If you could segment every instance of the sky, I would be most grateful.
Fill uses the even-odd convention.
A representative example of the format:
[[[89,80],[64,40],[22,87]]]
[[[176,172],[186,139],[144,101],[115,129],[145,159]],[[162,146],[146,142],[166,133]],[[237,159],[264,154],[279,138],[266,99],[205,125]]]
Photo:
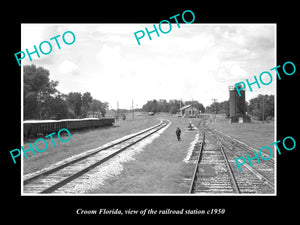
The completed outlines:
[[[158,99],[180,99],[184,101],[197,100],[205,106],[211,105],[214,99],[221,102],[229,99],[228,86],[245,80],[254,81],[254,75],[259,76],[261,72],[268,71],[275,77],[275,71],[270,71],[276,65],[276,24],[186,24],[182,22],[179,29],[173,22],[171,31],[165,35],[159,31],[159,38],[155,32],[151,34],[151,41],[146,34],[138,46],[134,33],[140,30],[153,30],[153,24],[25,24],[21,24],[21,50],[34,51],[34,44],[37,48],[42,41],[49,41],[52,45],[52,52],[47,55],[40,54],[40,59],[33,53],[31,62],[27,56],[22,61],[22,66],[34,64],[49,70],[51,80],[60,81],[56,89],[65,94],[72,92],[90,92],[93,98],[109,103],[109,107],[116,109],[119,101],[119,108],[131,109],[133,99],[135,108],[141,108],[148,100]],[[253,85],[253,92],[246,88],[246,100],[248,101],[260,94],[276,94],[276,78],[268,87],[262,84],[260,89]],[[72,45],[66,45],[62,39],[62,35],[67,31],[71,31],[75,34],[76,40]],[[57,46],[54,40],[49,39],[57,35],[61,50]],[[65,35],[67,41],[73,40],[70,35]],[[43,50],[47,52],[47,44],[43,44]],[[168,30],[167,24],[163,24],[162,29]],[[265,78],[266,84],[269,78]]]

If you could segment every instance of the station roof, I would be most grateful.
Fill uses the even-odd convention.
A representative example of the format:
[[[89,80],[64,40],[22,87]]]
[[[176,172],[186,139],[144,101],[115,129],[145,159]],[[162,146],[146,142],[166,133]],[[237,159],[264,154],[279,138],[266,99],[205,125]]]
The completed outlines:
[[[181,111],[186,109],[192,106],[193,105],[188,105],[181,107],[179,110]]]

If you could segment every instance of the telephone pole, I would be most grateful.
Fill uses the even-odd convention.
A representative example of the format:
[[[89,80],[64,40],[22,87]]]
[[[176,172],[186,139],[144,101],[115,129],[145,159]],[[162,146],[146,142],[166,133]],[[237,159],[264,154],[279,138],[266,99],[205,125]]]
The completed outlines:
[[[119,101],[117,101],[117,120],[119,120]]]
[[[132,98],[132,119],[134,119],[134,100]]]

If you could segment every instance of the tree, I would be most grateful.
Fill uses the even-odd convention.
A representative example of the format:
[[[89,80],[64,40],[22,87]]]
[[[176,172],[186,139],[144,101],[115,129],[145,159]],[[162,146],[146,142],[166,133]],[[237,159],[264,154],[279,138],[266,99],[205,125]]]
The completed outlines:
[[[38,111],[37,92],[29,92],[25,95],[24,93],[24,120],[33,119],[37,119],[38,117]]]
[[[225,114],[227,118],[228,116],[229,118],[230,113],[229,115],[229,100],[221,102],[219,104],[219,113]]]
[[[142,109],[145,111],[150,112],[155,112],[156,114],[158,105],[157,100],[153,99],[155,100],[146,101],[148,102],[144,105],[143,105]]]
[[[32,64],[31,66],[27,65],[23,67],[24,71],[24,112],[24,120],[31,119],[45,119],[47,115],[49,103],[55,94],[58,93],[56,86],[58,85],[58,81],[53,81],[49,79],[49,75],[50,75],[49,71],[41,67],[36,68],[36,66]]]
[[[185,105],[191,105],[199,110],[203,113],[205,111],[205,107],[202,105],[204,104],[202,104],[197,101],[193,100],[194,101],[187,101],[186,100]]]
[[[103,117],[104,117],[108,109],[109,105],[109,103],[107,102],[102,103],[101,101],[101,106],[100,111]]]
[[[91,104],[93,99],[90,93],[91,92],[85,92],[82,96],[82,105],[81,112],[83,117],[86,117],[88,112],[90,108],[90,104]]]
[[[184,105],[184,103],[180,100],[170,100],[169,103],[169,113],[174,114],[176,114],[179,110],[181,105],[182,108]]]
[[[93,99],[90,105],[90,109],[92,112],[93,113],[93,117],[95,117],[95,113],[98,112],[100,112],[102,103],[98,100],[94,99]]]
[[[49,116],[48,118],[56,120],[64,119],[69,117],[68,108],[67,102],[64,100],[63,95],[57,95],[49,101]]]
[[[250,100],[250,104],[248,106],[248,113],[253,116],[258,120],[269,120],[273,118],[274,116],[274,95],[258,95],[257,97]]]
[[[72,113],[78,118],[82,117],[81,116],[82,99],[82,96],[80,92],[71,92],[67,95],[66,99],[68,106],[71,110]]]
[[[108,109],[108,105],[110,105],[106,102],[102,103],[102,102],[96,99],[95,100],[94,98],[90,104],[90,112],[91,110],[93,114],[93,118],[96,114],[101,113],[101,116],[104,117]]]
[[[159,112],[169,112],[169,106],[168,102],[164,99],[160,99],[157,103],[156,110]]]
[[[86,92],[82,94],[79,92],[71,92],[66,95],[59,92],[56,88],[58,85],[58,81],[54,81],[49,79],[50,74],[49,71],[41,67],[36,68],[33,64],[29,66],[24,66],[24,120],[33,119],[53,119],[76,118],[86,117],[90,109],[94,112],[98,111],[104,117],[109,106],[107,102],[102,103],[102,102],[93,98],[90,92]]]

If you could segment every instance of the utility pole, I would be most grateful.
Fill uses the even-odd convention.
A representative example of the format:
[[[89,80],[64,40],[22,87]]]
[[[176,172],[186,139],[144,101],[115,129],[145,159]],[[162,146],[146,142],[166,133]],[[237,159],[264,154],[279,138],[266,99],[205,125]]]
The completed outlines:
[[[119,120],[119,101],[117,101],[117,120]]]
[[[134,100],[132,98],[132,119],[134,119]]]
[[[180,109],[182,108],[181,101],[182,103],[182,99],[180,99],[180,107],[179,112],[182,117],[184,115],[182,114]]]

